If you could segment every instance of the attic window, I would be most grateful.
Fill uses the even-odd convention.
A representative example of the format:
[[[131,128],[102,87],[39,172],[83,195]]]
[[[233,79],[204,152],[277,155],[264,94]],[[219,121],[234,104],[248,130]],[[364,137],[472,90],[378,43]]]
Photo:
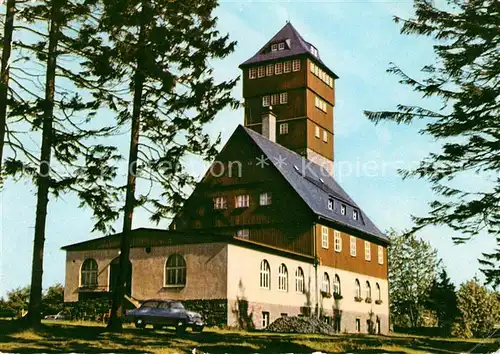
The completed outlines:
[[[318,56],[318,52],[316,48],[311,45],[310,48],[311,53],[316,57]]]
[[[334,204],[334,200],[330,198],[329,200],[328,198],[328,208],[329,210],[333,210]]]
[[[341,215],[346,215],[346,206],[347,205],[343,204],[341,206]]]
[[[276,44],[272,44],[271,47],[271,51],[274,52],[278,50],[278,45]]]
[[[354,220],[358,220],[358,212],[359,211],[355,210],[353,212],[353,218]]]
[[[280,51],[285,49],[285,44],[286,43],[282,42],[278,44],[278,50],[280,50]]]

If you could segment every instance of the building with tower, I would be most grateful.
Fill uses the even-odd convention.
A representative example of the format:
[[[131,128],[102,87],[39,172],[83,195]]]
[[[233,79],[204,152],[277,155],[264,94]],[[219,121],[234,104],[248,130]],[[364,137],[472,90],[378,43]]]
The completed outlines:
[[[128,283],[128,294],[135,299],[161,298],[205,302],[209,308],[217,307],[226,325],[247,328],[263,328],[280,316],[320,316],[341,332],[368,332],[387,333],[389,328],[389,304],[387,274],[387,238],[334,179],[334,131],[335,81],[338,77],[321,59],[318,49],[303,39],[291,24],[287,24],[253,56],[240,65],[243,77],[244,125],[237,128],[173,221],[168,230],[150,229],[133,230]],[[113,290],[120,235],[118,234],[67,246],[65,300],[69,301],[108,296]]]

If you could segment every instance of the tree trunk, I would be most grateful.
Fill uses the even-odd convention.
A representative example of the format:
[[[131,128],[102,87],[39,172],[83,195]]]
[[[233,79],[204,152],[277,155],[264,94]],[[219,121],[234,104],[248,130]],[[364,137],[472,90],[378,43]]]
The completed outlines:
[[[31,326],[39,326],[41,318],[42,281],[43,269],[43,257],[45,236],[46,220],[50,182],[50,164],[52,144],[53,117],[56,73],[57,50],[59,35],[60,10],[62,5],[59,1],[51,1],[51,12],[48,51],[46,73],[44,108],[42,131],[42,145],[41,149],[38,182],[35,229],[33,251],[32,272],[30,296],[28,311],[28,321]]]
[[[0,74],[1,75],[0,84],[0,183],[1,185],[2,176],[1,172],[2,170],[3,152],[5,137],[7,110],[8,89],[9,79],[9,61],[11,53],[11,45],[14,25],[15,5],[15,0],[7,0],[4,26],[3,45]]]
[[[139,144],[140,123],[143,88],[145,77],[143,72],[144,58],[145,35],[146,28],[144,20],[140,27],[137,61],[137,67],[134,74],[134,89],[133,106],[131,128],[131,137],[129,151],[129,159],[123,227],[120,245],[120,252],[119,269],[116,286],[114,291],[110,319],[107,328],[112,331],[117,331],[122,329],[122,318],[124,314],[124,299],[129,259],[134,207],[136,202],[135,197],[137,163]]]

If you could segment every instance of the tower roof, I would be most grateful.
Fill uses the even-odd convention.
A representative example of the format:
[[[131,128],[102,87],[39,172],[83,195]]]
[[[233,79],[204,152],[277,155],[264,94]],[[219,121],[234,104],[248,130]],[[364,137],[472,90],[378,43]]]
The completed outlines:
[[[335,79],[339,77],[325,65],[321,59],[318,51],[315,46],[308,42],[302,37],[291,23],[287,22],[257,53],[240,65],[241,67],[262,62],[280,59],[300,55],[307,55],[326,69]],[[271,44],[276,44],[282,42],[286,42],[286,49],[282,50],[271,51]]]

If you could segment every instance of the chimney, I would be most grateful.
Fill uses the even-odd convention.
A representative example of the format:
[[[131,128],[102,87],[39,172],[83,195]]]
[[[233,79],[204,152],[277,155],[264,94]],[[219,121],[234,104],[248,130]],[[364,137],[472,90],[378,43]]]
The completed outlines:
[[[272,110],[272,106],[269,106],[262,114],[262,135],[271,141],[276,142],[276,116],[273,112]]]

